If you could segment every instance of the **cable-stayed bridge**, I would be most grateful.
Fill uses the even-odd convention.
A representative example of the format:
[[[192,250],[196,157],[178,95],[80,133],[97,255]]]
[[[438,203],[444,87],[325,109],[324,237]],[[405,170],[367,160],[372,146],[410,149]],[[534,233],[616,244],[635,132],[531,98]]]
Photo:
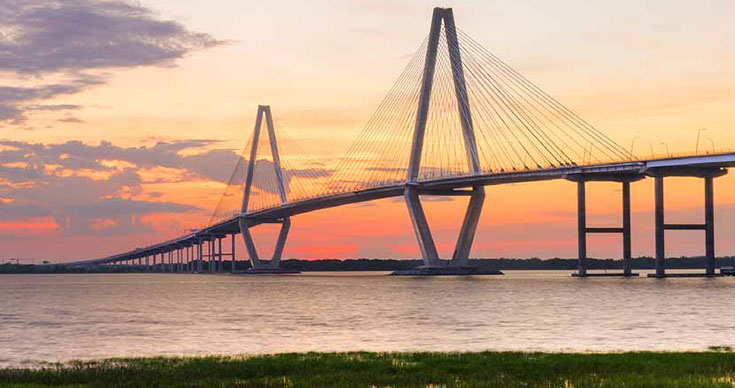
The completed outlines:
[[[243,237],[252,273],[283,273],[279,266],[293,216],[322,209],[390,197],[404,197],[425,265],[406,274],[479,274],[468,259],[485,197],[485,187],[499,184],[564,179],[577,183],[579,276],[588,276],[585,245],[589,233],[618,233],[623,235],[623,276],[632,276],[630,196],[631,183],[649,177],[655,179],[656,276],[665,277],[665,230],[703,230],[705,235],[704,275],[715,276],[713,181],[735,164],[735,153],[709,153],[642,161],[546,93],[456,27],[451,9],[435,8],[429,34],[338,165],[330,168],[313,159],[274,122],[270,106],[259,106],[253,133],[208,225],[178,238],[104,258],[73,263],[83,265],[126,263],[160,271],[219,272],[226,266],[234,273],[236,256],[235,239]],[[452,258],[440,259],[420,198],[426,196],[467,196],[469,201]],[[705,222],[701,224],[673,224],[664,222],[664,177],[683,176],[703,179],[705,196]],[[622,224],[610,227],[589,227],[586,222],[585,183],[597,181],[619,182],[622,186]],[[266,261],[259,256],[250,231],[259,224],[281,224],[274,254]],[[225,254],[222,240],[228,238],[231,246]]]

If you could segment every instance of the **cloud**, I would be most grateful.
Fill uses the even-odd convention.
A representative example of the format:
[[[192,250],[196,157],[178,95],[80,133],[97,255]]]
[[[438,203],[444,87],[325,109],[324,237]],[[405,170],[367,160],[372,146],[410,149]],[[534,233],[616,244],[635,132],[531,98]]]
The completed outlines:
[[[24,163],[30,160],[35,161],[36,168],[40,168],[44,165],[58,165],[64,168],[75,169],[86,169],[98,171],[109,171],[113,168],[105,165],[104,161],[120,161],[129,162],[139,168],[151,168],[160,167],[181,169],[198,178],[227,183],[242,184],[244,180],[244,170],[238,174],[232,175],[233,168],[238,165],[243,165],[245,161],[235,151],[224,149],[213,149],[197,153],[182,155],[180,151],[189,151],[204,147],[210,147],[218,142],[213,140],[194,139],[168,142],[159,142],[152,146],[130,147],[121,147],[105,141],[96,146],[77,141],[68,141],[64,143],[48,145],[15,141],[0,141],[0,145],[10,148],[0,151],[0,165],[11,163]],[[287,181],[294,177],[318,178],[329,176],[332,170],[314,167],[299,169],[291,169],[283,168],[284,177]],[[256,175],[269,174],[273,169],[272,161],[260,158],[256,163]]]
[[[141,216],[157,213],[179,213],[196,211],[198,208],[188,205],[166,202],[155,202],[127,199],[122,198],[123,195],[139,194],[142,190],[140,177],[133,169],[127,169],[114,173],[106,180],[97,180],[87,177],[54,175],[34,170],[16,169],[15,179],[33,183],[14,187],[0,188],[0,195],[12,199],[12,202],[0,204],[0,220],[7,220],[44,217],[51,217],[57,225],[62,233],[68,235],[79,234],[108,235],[124,233],[149,228],[141,222]],[[0,169],[0,177],[8,179],[7,168]]]
[[[32,87],[20,87],[0,86],[0,122],[4,121],[8,121],[14,124],[19,124],[25,122],[27,118],[25,113],[36,111],[54,112],[61,111],[78,110],[82,108],[80,105],[72,104],[35,104],[25,105],[22,103],[47,100],[58,96],[78,93],[90,86],[102,84],[103,82],[102,78],[94,76],[89,76],[76,79],[63,84],[54,84]]]
[[[67,82],[25,87],[0,87],[0,120],[17,124],[26,121],[25,112],[34,110],[23,105],[64,95],[72,95],[90,87],[104,83],[105,78],[99,72],[104,70],[133,68],[143,66],[171,66],[177,60],[192,52],[224,43],[207,34],[190,31],[183,25],[175,21],[161,19],[159,15],[139,4],[121,0],[104,1],[100,0],[0,0],[0,71],[36,80],[59,75],[75,78]],[[72,104],[59,104],[57,110],[63,110],[62,106]]]
[[[216,181],[222,183],[229,183],[233,167],[244,165],[244,161],[235,151],[224,149],[199,150],[217,144],[212,140],[193,139],[169,142],[159,142],[152,146],[120,147],[106,141],[94,146],[76,140],[58,144],[44,144],[15,141],[0,141],[0,183],[0,197],[12,200],[0,206],[0,219],[22,215],[52,217],[63,233],[79,233],[96,234],[121,233],[145,226],[140,223],[140,216],[156,213],[177,213],[201,210],[195,207],[168,202],[133,200],[129,198],[144,194],[141,171],[162,168],[176,169],[184,173],[161,178],[165,182],[176,182],[182,179]],[[329,176],[332,171],[320,168],[291,169],[283,168],[283,174],[287,193],[291,190],[290,184],[295,177],[316,178]],[[275,194],[275,184],[258,177],[272,174],[273,162],[264,159],[257,161],[255,187]],[[239,168],[232,181],[235,186],[244,182],[244,169]],[[161,197],[159,192],[146,195],[150,199]]]
[[[122,1],[64,0],[54,1],[42,0],[3,0],[3,9],[0,13],[0,22],[8,32],[0,42],[0,70],[35,74],[71,70],[77,71],[93,69],[168,64],[195,50],[209,47],[222,43],[207,34],[192,32],[178,22],[160,19],[154,12],[138,4]]]
[[[80,92],[90,87],[105,83],[105,78],[101,76],[83,75],[63,83],[58,83],[29,87],[16,87],[0,86],[0,122],[5,121],[9,121],[14,124],[24,123],[27,119],[26,113],[34,111],[61,111],[78,110],[82,108],[80,105],[72,104],[35,104],[31,103],[50,99],[66,95],[72,95]],[[5,116],[2,115],[3,110],[7,111],[12,113]]]
[[[40,217],[51,217],[65,235],[79,234],[108,235],[151,229],[140,220],[142,216],[158,213],[180,213],[201,210],[193,206],[169,202],[135,200],[130,198],[143,192],[143,181],[138,173],[142,169],[162,166],[181,167],[187,156],[178,155],[178,151],[209,144],[214,142],[197,140],[169,143],[159,143],[152,147],[117,147],[106,141],[96,145],[90,145],[77,141],[49,145],[12,141],[0,141],[0,181],[9,182],[0,188],[0,196],[11,201],[0,205],[0,219],[10,219]],[[78,173],[89,170],[107,173],[107,179],[96,179]],[[104,164],[110,160],[122,160],[134,165],[134,167],[121,168]],[[53,170],[59,167],[64,171]]]
[[[51,84],[35,87],[0,87],[0,100],[6,103],[15,103],[33,100],[43,100],[53,98],[62,95],[74,94],[83,90],[87,87],[103,83],[103,79],[99,77],[87,76],[89,77],[79,78],[66,83],[58,84]],[[71,107],[76,109],[76,105]]]
[[[189,155],[180,155],[180,151],[189,150],[212,145],[216,141],[208,140],[187,140],[171,142],[159,142],[152,146],[130,147],[121,147],[105,141],[97,145],[86,144],[80,141],[68,141],[64,143],[47,145],[34,143],[11,141],[0,141],[0,145],[12,148],[0,152],[0,163],[23,163],[30,160],[41,166],[48,165],[55,165],[74,170],[85,169],[97,171],[110,171],[114,169],[103,162],[108,161],[122,161],[132,163],[138,168],[151,168],[160,167],[184,169],[197,176],[222,182],[226,182],[229,175],[225,177],[215,172],[216,169],[227,172],[237,163],[239,156],[235,152],[228,150],[208,151],[204,153]]]
[[[0,104],[0,122],[7,121],[14,123],[18,123],[22,121],[23,117],[23,112],[18,108],[11,105],[6,105]]]
[[[70,115],[63,118],[57,120],[57,122],[68,123],[83,123],[84,121],[75,116]]]

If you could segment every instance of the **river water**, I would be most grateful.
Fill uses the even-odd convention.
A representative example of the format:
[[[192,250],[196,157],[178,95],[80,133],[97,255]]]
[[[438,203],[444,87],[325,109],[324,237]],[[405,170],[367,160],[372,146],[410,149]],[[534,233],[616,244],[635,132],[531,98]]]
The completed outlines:
[[[567,271],[510,271],[504,276],[421,278],[391,277],[383,273],[310,273],[282,276],[251,276],[155,274],[100,274],[0,275],[0,366],[118,356],[271,353],[301,351],[337,351],[360,350],[385,351],[431,350],[436,351],[521,350],[562,351],[659,350],[704,350],[711,346],[735,346],[735,278],[699,279],[663,279],[571,278]]]

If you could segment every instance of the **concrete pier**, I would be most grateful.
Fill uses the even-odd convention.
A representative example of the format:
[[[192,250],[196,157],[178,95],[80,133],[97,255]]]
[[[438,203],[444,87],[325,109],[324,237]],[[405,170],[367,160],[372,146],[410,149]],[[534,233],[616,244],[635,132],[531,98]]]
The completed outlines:
[[[577,276],[583,277],[587,275],[587,258],[586,254],[587,250],[586,245],[586,199],[585,182],[581,181],[577,183],[577,192],[578,234],[577,232],[578,240],[578,265]]]
[[[201,273],[203,269],[202,256],[202,241],[198,240],[197,244],[196,261],[197,261],[196,270],[197,273]]]
[[[721,168],[701,168],[692,167],[679,169],[660,169],[649,171],[648,174],[654,176],[655,182],[655,231],[656,253],[656,272],[647,276],[656,278],[675,277],[695,277],[699,276],[710,277],[717,276],[715,258],[714,221],[714,196],[713,179],[726,174],[728,170]],[[672,176],[700,178],[704,180],[704,224],[695,223],[687,224],[670,224],[665,222],[664,196],[664,178]],[[665,266],[665,230],[701,230],[705,232],[704,240],[705,246],[704,273],[672,274],[667,274]]]
[[[565,178],[577,183],[577,228],[578,250],[578,265],[577,272],[572,275],[576,277],[597,276],[611,277],[616,276],[633,277],[639,275],[632,272],[632,240],[631,205],[630,201],[631,191],[630,184],[645,177],[640,173],[602,173],[591,175],[570,175]],[[587,222],[586,207],[586,182],[613,182],[622,184],[622,206],[621,227],[589,227]],[[621,273],[615,272],[607,272],[603,274],[593,274],[588,272],[587,245],[587,234],[622,234],[622,251],[623,269]]]
[[[223,264],[223,250],[222,241],[223,237],[220,237],[217,239],[218,243],[218,250],[217,261],[216,272],[222,272],[223,270],[222,266]]]
[[[714,199],[713,178],[710,176],[704,178],[705,184],[705,266],[706,274],[710,276],[715,275],[715,246],[714,223]]]
[[[236,239],[235,234],[231,234],[231,259],[230,274],[235,273],[236,269]]]
[[[623,276],[633,276],[632,269],[632,252],[631,221],[631,215],[630,182],[627,181],[622,183],[622,202],[623,200],[622,208],[623,216],[622,214],[623,222]]]
[[[663,176],[655,177],[655,192],[654,194],[655,206],[655,275],[662,278],[665,274],[665,252],[664,245],[665,247],[664,218],[664,185]]]

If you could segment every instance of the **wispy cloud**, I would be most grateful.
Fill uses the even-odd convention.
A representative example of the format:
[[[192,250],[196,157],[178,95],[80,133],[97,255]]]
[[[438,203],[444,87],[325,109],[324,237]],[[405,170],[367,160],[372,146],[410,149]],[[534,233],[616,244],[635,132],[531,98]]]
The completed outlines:
[[[88,88],[102,84],[108,79],[99,72],[104,70],[132,68],[142,66],[171,66],[177,60],[194,51],[224,43],[207,34],[192,32],[176,21],[162,19],[152,11],[139,4],[120,0],[105,1],[95,0],[73,0],[53,1],[31,0],[0,0],[0,71],[15,75],[20,79],[32,77],[34,81],[53,76],[71,78],[69,82],[23,87],[0,87],[0,122],[18,124],[27,121],[27,114],[37,102],[64,95],[72,95]],[[74,104],[57,104],[58,110]]]

